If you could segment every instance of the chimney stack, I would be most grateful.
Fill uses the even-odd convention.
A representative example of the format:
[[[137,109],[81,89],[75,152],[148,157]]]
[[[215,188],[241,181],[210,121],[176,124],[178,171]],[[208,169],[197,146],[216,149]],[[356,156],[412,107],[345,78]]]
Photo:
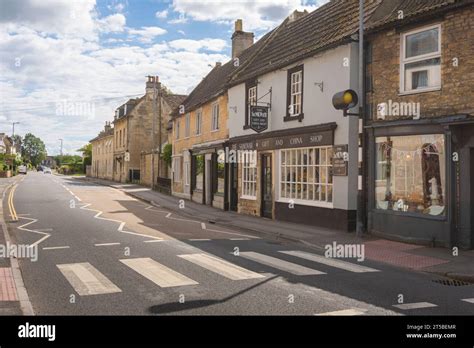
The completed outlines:
[[[288,19],[288,23],[291,23],[307,15],[308,13],[308,11],[307,10],[301,11],[295,10],[289,15]]]
[[[251,32],[243,32],[243,26],[242,19],[237,19],[235,22],[235,30],[232,36],[232,59],[233,59],[239,56],[241,52],[253,45],[254,41],[254,34]]]
[[[146,95],[150,95],[153,96],[154,85],[156,81],[157,88],[159,88],[159,77],[157,76],[147,76],[148,80],[146,83]]]

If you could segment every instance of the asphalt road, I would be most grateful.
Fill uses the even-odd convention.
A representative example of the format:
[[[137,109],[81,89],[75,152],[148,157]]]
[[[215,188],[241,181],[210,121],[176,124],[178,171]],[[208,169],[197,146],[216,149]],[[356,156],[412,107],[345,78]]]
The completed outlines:
[[[137,200],[115,189],[66,177],[31,172],[17,185],[13,201],[19,220],[8,223],[11,236],[17,244],[38,245],[38,260],[19,259],[26,288],[35,313],[41,315],[144,315],[148,314],[169,315],[314,315],[318,314],[365,315],[429,315],[474,314],[474,303],[462,300],[474,298],[473,286],[446,286],[433,282],[434,276],[410,271],[375,262],[347,260],[329,260],[300,245],[267,240],[263,235],[255,235],[189,219]],[[8,216],[8,204],[4,201],[5,216]],[[398,307],[401,294],[404,306]]]

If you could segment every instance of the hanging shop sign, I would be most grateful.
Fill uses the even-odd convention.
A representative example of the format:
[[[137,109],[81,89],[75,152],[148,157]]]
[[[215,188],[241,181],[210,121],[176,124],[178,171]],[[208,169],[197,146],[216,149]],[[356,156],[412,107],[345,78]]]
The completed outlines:
[[[348,160],[349,162],[348,145],[346,144],[344,145],[337,145],[333,146],[332,168],[332,172],[333,176],[348,176]]]
[[[249,123],[250,128],[258,133],[259,133],[267,129],[268,129],[268,112],[269,108],[266,106],[251,106],[250,109],[250,125]]]

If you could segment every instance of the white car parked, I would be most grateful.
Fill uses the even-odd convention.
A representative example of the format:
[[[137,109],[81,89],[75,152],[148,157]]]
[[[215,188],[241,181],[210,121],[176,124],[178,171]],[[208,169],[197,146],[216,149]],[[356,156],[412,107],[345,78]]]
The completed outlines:
[[[18,173],[21,174],[27,174],[27,167],[24,165],[22,165],[18,167]]]

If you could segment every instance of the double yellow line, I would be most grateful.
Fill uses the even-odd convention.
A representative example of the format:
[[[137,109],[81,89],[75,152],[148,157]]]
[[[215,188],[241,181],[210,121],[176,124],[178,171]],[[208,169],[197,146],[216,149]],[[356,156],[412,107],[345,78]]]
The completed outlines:
[[[13,221],[18,221],[18,217],[13,203],[13,199],[15,190],[16,190],[17,184],[15,183],[10,190],[8,198],[8,204],[11,216]]]

